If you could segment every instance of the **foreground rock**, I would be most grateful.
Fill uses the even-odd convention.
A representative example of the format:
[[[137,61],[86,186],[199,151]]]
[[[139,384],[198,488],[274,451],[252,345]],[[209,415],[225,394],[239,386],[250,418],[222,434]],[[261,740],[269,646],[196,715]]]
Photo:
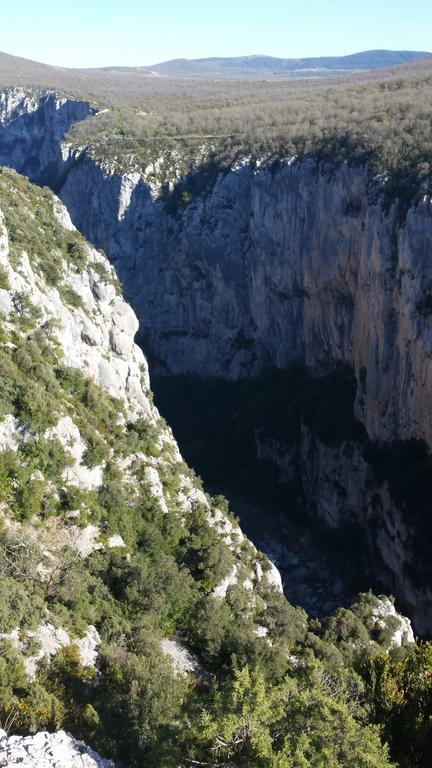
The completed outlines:
[[[31,736],[8,736],[4,731],[0,730],[0,768],[15,768],[15,766],[22,768],[114,768],[114,764],[111,760],[107,760],[81,742],[76,740],[70,735],[63,731],[53,734],[41,732]]]

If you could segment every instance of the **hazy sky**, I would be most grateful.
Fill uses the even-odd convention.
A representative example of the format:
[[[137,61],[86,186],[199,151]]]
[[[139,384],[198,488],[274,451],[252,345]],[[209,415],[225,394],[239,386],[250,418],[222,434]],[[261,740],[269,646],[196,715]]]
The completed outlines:
[[[285,57],[343,54],[376,48],[426,50],[432,49],[432,0],[274,0],[69,0],[1,0],[0,51],[62,66],[102,66],[110,64],[144,65],[179,57],[195,58],[209,56],[245,55],[257,53]]]

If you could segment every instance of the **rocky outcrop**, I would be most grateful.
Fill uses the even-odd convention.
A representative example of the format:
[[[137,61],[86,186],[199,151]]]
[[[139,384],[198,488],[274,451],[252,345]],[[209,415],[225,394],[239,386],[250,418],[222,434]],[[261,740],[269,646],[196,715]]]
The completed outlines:
[[[156,411],[152,408],[149,397],[150,389],[147,364],[141,349],[132,343],[138,327],[138,322],[133,312],[120,295],[113,282],[113,276],[103,256],[94,249],[88,248],[88,267],[79,274],[72,267],[64,273],[64,283],[78,298],[78,306],[69,305],[58,288],[47,285],[35,271],[26,252],[19,253],[19,263],[14,267],[9,256],[9,243],[3,215],[0,210],[0,266],[5,272],[9,286],[8,290],[1,290],[5,301],[0,309],[3,319],[12,321],[16,313],[13,297],[24,293],[40,315],[40,324],[48,327],[54,318],[58,328],[56,332],[63,351],[65,365],[82,370],[113,396],[127,401],[130,416],[144,413],[154,419],[158,418]],[[72,477],[81,471],[81,481],[90,487],[94,484],[95,478],[91,476],[84,478],[85,470],[80,469],[83,447],[79,440],[79,433],[69,418],[63,418],[51,433],[68,445],[75,460],[72,468],[67,470]],[[100,265],[107,270],[105,278],[101,278],[97,271]],[[116,342],[119,338],[124,342],[120,350]],[[23,216],[30,215],[23,210]]]
[[[161,643],[161,649],[166,656],[171,659],[176,674],[183,675],[192,675],[197,678],[208,678],[208,675],[200,664],[198,658],[177,638],[175,637],[172,639],[165,638]]]
[[[384,629],[389,620],[395,624],[394,630],[389,643],[389,647],[400,647],[406,644],[413,644],[415,640],[412,628],[411,623],[408,619],[397,612],[394,605],[388,597],[382,596],[376,599],[376,603],[371,612],[373,622],[378,629]]]
[[[95,667],[97,656],[97,649],[101,642],[99,634],[94,626],[90,625],[86,633],[83,637],[72,639],[68,631],[61,627],[56,627],[47,620],[33,631],[21,632],[19,628],[8,634],[0,634],[0,640],[7,638],[18,651],[25,651],[25,646],[29,643],[37,646],[38,650],[32,655],[23,655],[23,661],[26,672],[30,678],[35,678],[39,663],[44,659],[52,659],[61,649],[74,645],[78,653],[81,664],[85,667]]]
[[[32,736],[8,736],[4,731],[0,730],[0,767],[5,768],[14,768],[20,766],[20,768],[114,768],[114,764],[111,760],[107,760],[81,742],[76,740],[70,735],[62,731],[52,734],[45,732],[40,732]]]

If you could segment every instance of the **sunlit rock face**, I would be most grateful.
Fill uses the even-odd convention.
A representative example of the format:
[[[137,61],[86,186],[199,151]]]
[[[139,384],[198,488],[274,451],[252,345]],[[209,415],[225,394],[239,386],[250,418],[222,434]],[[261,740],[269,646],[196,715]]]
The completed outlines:
[[[0,767],[5,768],[70,768],[114,768],[114,763],[110,760],[103,759],[100,755],[81,742],[76,740],[70,735],[62,731],[52,734],[43,731],[31,736],[7,736],[5,731],[0,730]]]
[[[0,270],[5,288],[0,289],[0,319],[10,333],[20,334],[20,297],[26,296],[33,313],[29,328],[32,332],[39,330],[49,337],[51,327],[63,366],[77,371],[117,400],[119,426],[142,420],[156,431],[157,456],[135,453],[117,460],[117,468],[124,478],[132,482],[134,461],[142,462],[149,492],[157,502],[164,514],[168,514],[170,500],[161,479],[168,465],[177,473],[176,502],[187,515],[198,503],[206,512],[208,525],[216,530],[238,560],[232,584],[237,583],[242,563],[242,548],[244,537],[239,527],[217,508],[212,508],[209,497],[191,478],[190,471],[184,463],[170,428],[161,419],[153,402],[147,362],[142,349],[133,341],[139,325],[135,313],[122,297],[114,271],[105,256],[87,243],[81,242],[86,263],[77,268],[62,259],[61,251],[57,252],[60,274],[56,284],[48,283],[32,251],[15,251],[6,216],[0,206]],[[62,487],[73,486],[85,491],[97,491],[103,484],[105,460],[90,467],[86,463],[87,446],[78,419],[63,411],[54,425],[43,433],[44,440],[57,441],[69,457],[62,475]],[[84,558],[104,546],[111,548],[125,546],[122,538],[116,530],[102,546],[99,527],[92,525],[76,527],[69,522],[68,529],[53,537],[52,546],[64,544],[71,546]],[[253,549],[255,556],[250,559],[244,578],[251,582],[252,587],[264,582],[282,593],[282,580],[275,566],[264,558],[265,566],[263,570],[259,552]],[[12,413],[6,413],[0,422],[0,449],[16,451],[29,439],[29,433]],[[9,193],[21,197],[21,220],[36,220],[27,196],[32,186],[13,173],[5,170],[4,175],[9,174]],[[66,210],[57,198],[52,195],[46,215],[51,227],[60,226],[62,232],[70,232],[73,226]],[[73,518],[80,518],[78,509],[72,512]],[[110,461],[114,461],[113,450],[109,449]]]

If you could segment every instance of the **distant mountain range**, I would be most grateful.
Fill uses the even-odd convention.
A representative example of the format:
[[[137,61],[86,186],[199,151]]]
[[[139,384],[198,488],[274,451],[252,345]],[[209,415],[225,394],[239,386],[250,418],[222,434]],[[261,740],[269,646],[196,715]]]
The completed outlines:
[[[104,71],[130,72],[134,71],[154,75],[170,77],[217,79],[280,79],[296,77],[318,77],[373,70],[405,64],[432,54],[420,51],[402,51],[372,50],[345,56],[301,58],[277,58],[269,56],[257,55],[227,58],[177,59],[145,67],[105,67]]]
[[[424,57],[432,57],[432,53],[413,51],[394,51],[379,50],[357,53],[349,56],[294,59],[284,59],[265,56],[249,56],[228,58],[178,59],[149,66],[135,67],[114,66],[99,68],[67,68],[48,65],[0,52],[0,86],[23,85],[56,88],[87,97],[110,98],[114,93],[116,100],[121,93],[142,97],[143,89],[160,88],[163,81],[165,90],[177,78],[207,81],[231,81],[240,80],[251,85],[255,81],[318,80],[333,76],[345,77],[356,73],[376,71],[393,68],[400,65],[419,66]]]

